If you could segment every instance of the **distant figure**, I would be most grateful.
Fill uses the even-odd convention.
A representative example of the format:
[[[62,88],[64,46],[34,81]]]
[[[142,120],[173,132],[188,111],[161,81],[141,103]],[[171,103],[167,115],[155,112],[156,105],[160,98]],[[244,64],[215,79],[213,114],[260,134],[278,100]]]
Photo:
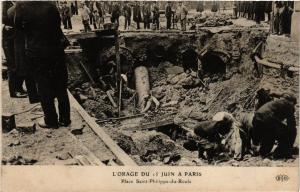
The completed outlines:
[[[171,29],[171,23],[172,15],[172,11],[171,2],[168,1],[165,11],[165,14],[167,22],[167,28],[168,30]]]
[[[78,15],[78,11],[76,7],[72,2],[71,5],[71,11],[72,15]]]
[[[84,27],[84,31],[87,32],[91,31],[90,24],[89,26],[89,22],[90,16],[89,18],[90,13],[90,9],[87,7],[85,3],[82,3],[81,6],[80,10],[80,14],[82,19],[82,22]]]
[[[181,25],[181,29],[182,31],[186,31],[187,16],[188,12],[187,8],[184,6],[182,2],[179,2],[180,18]]]
[[[144,2],[143,9],[142,8],[144,23],[144,29],[150,29],[151,17],[151,8],[149,2]]]
[[[90,25],[93,25],[95,30],[96,29],[97,29],[95,21],[94,14],[93,15],[94,11],[94,2],[92,1],[86,1],[86,5],[87,5],[90,11],[89,16],[90,21]]]
[[[119,25],[119,20],[120,14],[121,12],[120,7],[118,2],[113,2],[113,4],[111,16],[111,21],[112,23],[116,23],[117,25],[118,27]]]
[[[71,20],[72,14],[71,8],[67,5],[67,2],[64,2],[63,8],[62,17],[64,28],[65,29],[72,29],[72,24]]]
[[[125,26],[124,28],[125,30],[130,28],[131,21],[131,17],[132,13],[131,12],[131,8],[126,1],[123,8],[123,12],[125,19]]]
[[[293,2],[285,1],[284,4],[284,8],[280,16],[280,21],[281,21],[279,25],[280,25],[281,34],[290,34],[291,30],[291,19],[293,11]]]
[[[159,28],[159,23],[160,25],[159,19],[160,17],[159,8],[157,4],[157,2],[154,2],[153,8],[152,13],[153,11],[153,24],[155,25],[155,29],[158,30]]]
[[[253,128],[250,132],[251,138],[254,145],[259,145],[260,147],[259,153],[264,157],[268,155],[271,151],[273,147],[276,139],[278,142],[278,146],[274,152],[274,156],[280,158],[289,156],[295,140],[297,132],[296,127],[295,111],[296,99],[293,95],[284,93],[281,98],[273,101],[268,102],[262,106],[255,112],[252,124],[253,124]],[[282,122],[286,120],[286,125]]]
[[[272,4],[272,1],[266,1],[265,4],[265,12],[267,15],[267,22],[269,23],[271,20]]]
[[[233,4],[233,14],[235,19],[239,18],[238,17],[238,3],[236,0]]]
[[[96,6],[99,17],[98,23],[97,24],[99,29],[103,29],[104,20],[105,14],[104,6],[103,6],[102,2],[96,2]]]
[[[273,33],[275,34],[279,34],[279,30],[280,14],[280,10],[283,9],[283,5],[282,2],[278,1],[275,2],[275,7],[273,13]]]
[[[100,17],[99,13],[97,9],[96,8],[93,12],[93,16],[95,20],[96,29],[97,28],[101,29],[100,28]]]
[[[255,3],[257,3],[253,1],[249,1],[248,4],[248,11],[247,9],[248,13],[248,19],[250,20],[254,20],[254,15],[255,17],[254,13]]]
[[[260,24],[261,21],[264,21],[265,17],[264,18],[265,2],[263,1],[256,1],[254,5],[255,5],[254,10],[255,16],[255,20],[257,24]]]
[[[197,12],[201,12],[200,13],[204,11],[204,5],[203,1],[198,1],[197,6]]]
[[[211,12],[217,12],[219,10],[219,6],[218,2],[214,1],[213,1],[211,9]]]
[[[141,8],[139,3],[141,2],[136,1],[134,6],[133,9],[133,19],[136,23],[137,25],[137,29],[140,29],[140,23],[142,18],[141,17]]]
[[[293,10],[292,5],[293,7],[293,2],[286,2],[276,1],[275,3],[274,20],[274,24],[273,29],[274,33],[280,35],[285,34],[289,34],[290,32],[291,22],[291,18]]]

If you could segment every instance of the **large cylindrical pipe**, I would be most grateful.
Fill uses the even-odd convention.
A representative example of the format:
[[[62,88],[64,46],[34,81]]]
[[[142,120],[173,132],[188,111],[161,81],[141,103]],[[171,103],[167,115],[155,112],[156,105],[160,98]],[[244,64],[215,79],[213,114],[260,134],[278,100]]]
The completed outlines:
[[[145,66],[140,66],[135,68],[135,81],[136,89],[138,97],[138,104],[140,107],[144,107],[142,106],[141,106],[145,97],[149,96],[150,92],[150,86],[148,70]]]

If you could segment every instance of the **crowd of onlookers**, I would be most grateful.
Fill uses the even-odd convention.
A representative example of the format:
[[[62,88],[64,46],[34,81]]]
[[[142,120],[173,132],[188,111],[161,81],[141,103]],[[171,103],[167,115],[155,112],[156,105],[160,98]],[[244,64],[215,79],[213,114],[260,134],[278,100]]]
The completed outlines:
[[[293,11],[294,1],[236,1],[233,8],[234,12],[234,15],[236,18],[241,17],[256,21],[257,25],[262,21],[268,20],[266,21],[270,23],[272,33],[281,35],[282,34],[290,34],[291,26],[291,19]]]
[[[166,28],[170,29],[175,26],[177,27],[177,23],[180,23],[182,30],[186,30],[187,18],[188,10],[184,2],[167,2],[162,10],[156,1],[134,1],[123,2],[93,1],[83,1],[85,2],[76,3],[75,7],[73,3],[67,7],[67,2],[63,2],[58,5],[62,19],[63,24],[65,29],[72,29],[71,18],[73,14],[80,14],[84,28],[84,31],[91,31],[90,24],[96,29],[103,29],[105,21],[109,16],[110,23],[115,23],[120,26],[119,20],[122,15],[125,19],[124,28],[126,30],[128,30],[132,24],[132,22],[136,22],[136,29],[142,29],[141,23],[144,29],[160,29],[160,18],[163,14],[166,19]]]
[[[123,29],[126,30],[132,28],[132,22],[135,22],[136,29],[159,29],[163,26],[160,25],[160,16],[165,17],[166,21],[166,29],[177,28],[179,23],[182,31],[186,30],[188,10],[186,2],[172,1],[164,2],[163,7],[158,1],[102,1],[73,1],[71,2],[60,2],[58,6],[61,16],[63,25],[65,29],[72,29],[72,24],[71,19],[72,15],[80,15],[84,27],[84,31],[91,31],[91,25],[96,29],[104,29],[104,23],[110,22],[115,23],[120,27],[120,17],[123,16],[125,22],[121,24],[124,25]],[[263,21],[270,23],[272,33],[279,34],[289,34],[291,29],[291,17],[293,10],[293,1],[235,1],[232,3],[233,7],[233,16],[236,18],[243,17],[255,21],[258,25]],[[222,9],[225,10],[225,3],[221,4],[220,2],[214,1],[209,4],[212,12],[217,12]],[[193,5],[198,12],[202,12],[208,4],[202,1],[200,1]]]
[[[60,13],[54,1],[1,1],[2,11],[2,47],[4,51],[5,59],[5,65],[7,68],[9,94],[11,98],[21,98],[28,97],[30,104],[40,103],[44,116],[37,123],[40,128],[50,128],[55,129],[62,126],[67,126],[71,124],[70,111],[70,106],[67,89],[68,76],[67,67],[65,61],[65,54],[64,49],[71,44],[64,35],[61,28],[61,17],[65,28],[72,28],[70,16],[72,15],[72,10],[68,9],[65,3],[61,6],[61,11]],[[55,103],[56,99],[58,104],[58,114]],[[25,82],[26,90],[22,89]]]

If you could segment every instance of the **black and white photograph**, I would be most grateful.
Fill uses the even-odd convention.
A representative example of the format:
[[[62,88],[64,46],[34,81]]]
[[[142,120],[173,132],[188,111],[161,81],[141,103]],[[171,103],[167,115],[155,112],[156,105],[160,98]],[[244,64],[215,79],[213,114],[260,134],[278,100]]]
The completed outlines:
[[[293,167],[298,170],[299,162],[299,68],[300,1],[2,1],[2,50],[1,54],[2,68],[1,94],[2,120],[2,167],[17,166],[97,166],[146,166],[247,167]]]

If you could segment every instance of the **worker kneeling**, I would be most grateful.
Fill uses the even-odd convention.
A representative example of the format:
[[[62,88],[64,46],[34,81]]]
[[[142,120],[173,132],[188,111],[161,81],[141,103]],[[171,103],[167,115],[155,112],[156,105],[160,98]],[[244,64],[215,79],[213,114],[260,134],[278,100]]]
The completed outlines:
[[[199,158],[211,159],[216,153],[216,152],[220,152],[224,150],[224,147],[230,138],[236,134],[238,134],[237,139],[233,146],[233,150],[229,149],[234,153],[234,158],[241,158],[242,152],[241,150],[242,144],[239,134],[239,131],[237,127],[237,122],[232,115],[226,112],[220,112],[215,115],[211,121],[207,121],[199,122],[194,129],[194,132],[189,134],[188,136],[192,136],[197,138],[198,144]]]
[[[273,156],[276,158],[288,157],[291,153],[292,148],[296,137],[297,132],[296,127],[296,122],[294,114],[295,110],[296,99],[293,95],[289,94],[283,94],[282,97],[276,100],[268,102],[260,107],[255,113],[252,122],[253,126],[250,132],[251,137],[253,145],[260,145],[259,152],[261,156],[266,157],[271,151],[274,146],[276,140],[278,141],[278,145],[274,152]],[[286,124],[282,123],[286,119]]]

